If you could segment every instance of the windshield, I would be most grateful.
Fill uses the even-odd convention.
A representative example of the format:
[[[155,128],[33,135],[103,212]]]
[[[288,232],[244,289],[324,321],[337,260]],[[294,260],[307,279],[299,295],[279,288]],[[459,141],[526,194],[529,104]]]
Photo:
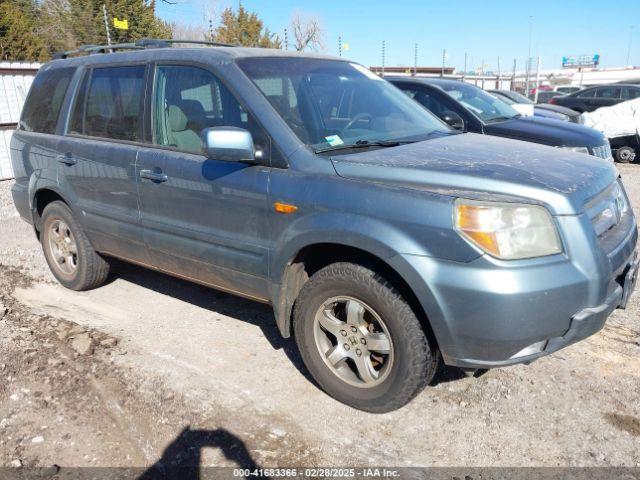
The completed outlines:
[[[436,117],[389,83],[359,65],[342,61],[302,58],[251,58],[239,60],[238,65],[257,86],[301,141],[310,146],[317,152],[353,145],[364,145],[423,140],[435,134],[449,134],[453,131]]]
[[[438,84],[444,91],[478,117],[484,122],[488,123],[505,120],[521,116],[514,108],[490,94],[479,88],[462,82],[457,82],[453,83]]]

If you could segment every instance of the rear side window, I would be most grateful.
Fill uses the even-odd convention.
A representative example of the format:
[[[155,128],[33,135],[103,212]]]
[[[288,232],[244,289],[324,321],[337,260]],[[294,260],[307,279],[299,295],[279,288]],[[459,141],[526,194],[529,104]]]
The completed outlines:
[[[55,133],[55,129],[62,105],[67,89],[75,71],[75,68],[59,68],[41,72],[37,75],[32,84],[31,89],[23,109],[22,116],[19,124],[20,129],[31,132],[46,133],[52,134]]]
[[[640,88],[636,88],[626,87],[622,89],[622,98],[626,100],[634,99],[640,97]]]
[[[605,87],[597,89],[596,97],[599,98],[611,98],[615,99],[620,98],[620,90],[622,90],[618,87]]]
[[[93,69],[83,81],[83,87],[77,96],[70,125],[70,132],[90,136],[121,140],[136,141],[140,140],[139,123],[144,87],[145,66],[124,66]]]

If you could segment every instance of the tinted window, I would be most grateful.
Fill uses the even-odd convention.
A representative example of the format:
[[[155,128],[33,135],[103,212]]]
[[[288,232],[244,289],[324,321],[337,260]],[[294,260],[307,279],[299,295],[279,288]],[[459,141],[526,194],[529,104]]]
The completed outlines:
[[[90,136],[135,141],[140,139],[139,128],[139,114],[142,106],[145,66],[127,66],[120,67],[96,68],[91,73],[86,101],[82,91],[78,97],[74,109],[74,117],[71,123],[73,131]],[[84,115],[80,116],[80,111],[84,111]],[[77,119],[83,118],[84,122]]]
[[[446,114],[450,112],[450,110],[437,96],[422,88],[413,88],[407,85],[401,85],[403,84],[397,86],[406,94],[426,108],[431,112],[441,118]],[[508,102],[510,100],[504,99]]]
[[[159,66],[156,73],[154,107],[154,142],[159,145],[175,147],[180,150],[196,153],[202,153],[200,134],[204,128],[219,126],[229,126],[242,128],[251,131],[256,149],[266,151],[266,136],[250,114],[242,106],[228,89],[211,72],[197,67],[177,66]]]
[[[60,111],[68,86],[75,71],[75,68],[61,68],[40,72],[35,78],[23,110],[22,116],[19,125],[22,130],[43,133],[54,133]]]
[[[622,98],[626,100],[629,100],[634,99],[640,97],[640,88],[624,87],[622,91]]]
[[[620,87],[605,87],[596,89],[596,98],[613,98],[615,99],[620,98]]]
[[[577,96],[580,98],[591,98],[595,97],[596,90],[595,89],[591,89],[580,93]]]

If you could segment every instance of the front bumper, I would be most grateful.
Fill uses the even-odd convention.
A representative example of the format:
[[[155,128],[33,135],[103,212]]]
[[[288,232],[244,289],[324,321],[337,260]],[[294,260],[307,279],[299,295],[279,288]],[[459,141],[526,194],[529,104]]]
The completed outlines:
[[[405,273],[406,280],[412,286],[429,319],[445,362],[450,365],[473,369],[498,367],[519,363],[527,363],[592,335],[603,327],[609,315],[617,308],[624,308],[635,286],[638,275],[637,232],[635,221],[615,249],[606,254],[593,237],[593,231],[588,219],[577,217],[562,217],[563,231],[573,232],[565,250],[570,253],[532,260],[502,262],[484,255],[469,263],[448,262],[425,256],[399,255],[392,259],[392,266]]]

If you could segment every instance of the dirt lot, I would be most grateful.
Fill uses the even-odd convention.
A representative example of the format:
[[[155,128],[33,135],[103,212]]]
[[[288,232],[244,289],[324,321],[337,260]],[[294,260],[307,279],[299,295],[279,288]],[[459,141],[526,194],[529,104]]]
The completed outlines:
[[[10,182],[1,182],[0,197],[0,466],[147,466],[151,465],[296,466],[384,466],[640,466],[640,295],[636,292],[627,311],[616,311],[603,331],[587,340],[527,366],[518,366],[491,371],[478,378],[465,378],[456,369],[443,369],[437,380],[407,407],[386,415],[372,415],[350,409],[325,395],[307,378],[291,341],[280,340],[270,308],[129,265],[116,265],[110,282],[98,290],[82,293],[68,292],[52,280],[30,226],[19,219],[10,199]],[[640,165],[620,167],[636,210],[640,214]]]

